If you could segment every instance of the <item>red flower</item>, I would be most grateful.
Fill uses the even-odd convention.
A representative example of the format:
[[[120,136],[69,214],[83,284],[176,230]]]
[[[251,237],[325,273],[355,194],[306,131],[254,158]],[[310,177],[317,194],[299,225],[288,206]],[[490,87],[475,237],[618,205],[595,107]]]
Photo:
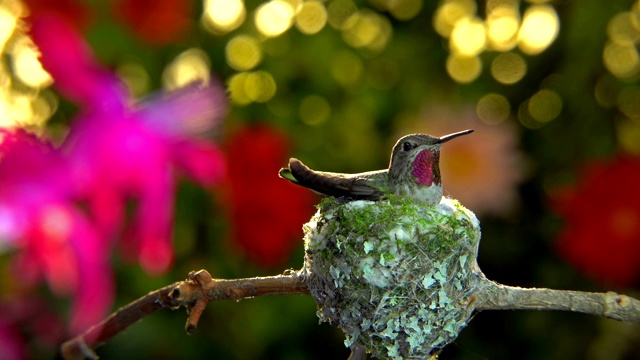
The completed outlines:
[[[280,265],[288,258],[294,246],[302,243],[302,225],[308,221],[314,210],[313,206],[315,199],[312,192],[288,183],[278,177],[277,172],[285,163],[289,152],[288,141],[283,134],[265,126],[243,128],[228,140],[226,148],[228,163],[229,188],[228,201],[235,242],[249,259],[264,267],[272,267]]]
[[[159,45],[175,43],[183,39],[188,32],[193,16],[193,4],[191,0],[165,0],[161,1],[145,0],[117,0],[113,5],[113,14],[116,19],[132,30],[134,34],[144,41],[154,45]],[[83,31],[93,22],[95,15],[89,6],[82,1],[74,0],[24,0],[28,8],[30,18],[48,14],[62,19],[79,31]]]
[[[622,286],[629,286],[640,278],[640,158],[620,154],[610,162],[594,162],[588,165],[575,188],[561,193],[555,199],[555,207],[565,221],[565,226],[557,236],[557,248],[561,256],[585,274],[605,283],[610,283]]]
[[[193,12],[191,0],[165,0],[161,1],[149,0],[120,0],[115,5],[115,16],[130,27],[139,37],[149,43],[158,45],[175,42],[180,39],[186,34]]]
[[[93,19],[93,15],[86,4],[81,1],[73,0],[23,0],[29,10],[29,17],[38,16],[45,14],[49,14],[54,15],[63,19],[77,30],[84,30],[89,26]]]

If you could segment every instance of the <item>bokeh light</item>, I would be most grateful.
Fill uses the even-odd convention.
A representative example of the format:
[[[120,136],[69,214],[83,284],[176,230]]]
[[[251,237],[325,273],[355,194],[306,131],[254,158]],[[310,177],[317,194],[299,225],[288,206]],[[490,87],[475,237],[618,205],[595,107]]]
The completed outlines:
[[[23,96],[16,96],[3,90],[4,91],[0,91],[0,109],[0,128],[11,127],[22,125],[31,113],[29,104],[25,104]]]
[[[51,77],[43,68],[38,59],[39,54],[34,45],[27,37],[23,37],[20,41],[15,44],[13,48],[13,69],[17,78],[30,87],[35,88],[41,88],[49,85],[54,81]]]
[[[525,61],[519,54],[508,52],[499,55],[492,61],[491,68],[491,74],[497,81],[503,84],[513,84],[521,80],[527,72],[527,66]]]
[[[24,33],[18,20],[26,11],[21,2],[13,1],[0,1],[0,52],[3,56],[4,61],[0,69],[0,128],[9,127],[25,127],[37,133],[42,132],[48,119],[57,107],[57,100],[45,88],[53,82],[52,78],[43,68],[38,59],[39,53],[32,42]]]
[[[419,13],[422,8],[423,4],[423,0],[388,0],[387,5],[388,10],[394,18],[404,21],[409,20],[413,18]]]
[[[281,0],[273,0],[263,4],[255,10],[255,23],[256,27],[261,34],[267,37],[277,37],[286,31],[291,27],[295,13],[295,10],[289,2]]]
[[[0,6],[0,52],[4,50],[5,45],[15,28],[17,23],[17,18],[16,14],[12,12],[8,9],[3,6]]]
[[[543,89],[538,92],[531,97],[528,103],[528,111],[532,118],[541,123],[546,123],[556,118],[561,113],[562,107],[562,100],[559,94],[553,90]]]
[[[229,78],[227,85],[227,89],[232,103],[242,106],[250,104],[252,100],[248,95],[246,91],[246,80],[248,76],[248,72],[242,72],[234,75]]]
[[[257,66],[262,61],[262,50],[259,41],[254,37],[247,35],[238,35],[229,41],[225,49],[227,63],[233,68],[240,71],[250,70]]]
[[[531,115],[529,111],[529,104],[530,100],[526,100],[522,102],[518,108],[517,115],[518,120],[520,124],[526,128],[534,130],[540,128],[545,124],[535,120]]]
[[[299,108],[299,115],[303,123],[312,126],[320,125],[328,120],[331,114],[331,106],[325,98],[317,95],[309,95],[302,99]]]
[[[640,29],[638,29],[638,24],[634,24],[633,16],[631,12],[621,12],[612,17],[608,23],[607,30],[608,37],[614,42],[623,45],[632,45],[640,39]]]
[[[150,83],[151,83],[149,75],[146,69],[139,62],[133,61],[125,61],[116,68],[116,72],[119,77],[127,86],[130,92],[136,97],[140,97],[147,93],[150,89]]]
[[[255,72],[249,73],[245,81],[245,91],[249,99],[255,102],[268,102],[276,93],[276,83],[272,75],[265,71],[257,71]]]
[[[479,54],[484,50],[486,43],[486,35],[484,23],[479,18],[464,18],[456,23],[451,34],[450,41],[450,45],[451,51],[461,56],[471,57]]]
[[[535,55],[545,50],[556,38],[559,32],[559,21],[558,16],[554,8],[548,5],[533,5],[528,8],[524,15],[521,27],[518,34],[518,44],[521,51],[529,55]]]
[[[623,119],[618,122],[616,128],[618,141],[623,149],[633,154],[640,155],[640,141],[637,140],[640,139],[640,119]]]
[[[476,113],[483,122],[490,124],[498,124],[507,119],[510,114],[510,104],[506,97],[502,95],[494,93],[490,93],[485,95],[477,102]]]
[[[464,57],[451,54],[447,59],[446,66],[447,71],[451,78],[460,83],[469,83],[473,81],[481,74],[482,68],[482,63],[479,57],[476,56],[472,57]]]
[[[494,0],[488,2],[487,7],[488,14],[486,22],[488,43],[491,48],[498,51],[508,51],[514,48],[517,44],[517,36],[520,24],[518,5],[515,1],[498,1]]]
[[[328,15],[328,21],[331,26],[337,29],[342,29],[345,25],[351,16],[355,15],[358,11],[357,6],[350,0],[335,0],[329,3],[327,11]]]
[[[481,19],[477,14],[477,3],[472,0],[442,0],[433,17],[433,26],[442,37],[449,38],[449,50],[456,57],[449,57],[447,65],[448,72],[457,82],[468,83],[479,75],[481,68],[480,60],[471,60],[486,51],[511,52],[517,45],[522,52],[528,55],[538,54],[550,46],[559,34],[559,18],[554,8],[543,1],[528,6],[521,21],[520,2],[515,0],[487,0],[485,5],[486,19]],[[511,53],[507,54],[498,54],[494,60],[491,69],[493,77],[499,82],[505,84],[513,84],[521,80],[527,72],[527,62],[518,54]]]
[[[195,81],[200,81],[207,84],[211,76],[210,65],[210,61],[206,53],[200,49],[196,48],[191,48],[178,55],[172,62],[167,65],[163,73],[163,84],[166,89],[177,89]]]
[[[253,102],[263,103],[269,101],[276,93],[276,83],[272,75],[265,71],[257,71],[253,72],[243,72],[236,74],[229,79],[228,84],[228,89],[231,101],[237,105],[247,105]]]
[[[638,74],[640,69],[640,59],[637,46],[640,41],[640,11],[638,1],[632,7],[631,11],[627,11],[621,12],[613,16],[609,21],[607,27],[607,33],[609,41],[606,42],[603,52],[603,62],[608,71],[618,78],[629,81],[635,80]]]
[[[640,86],[627,86],[621,90],[619,94],[617,99],[617,103],[618,107],[623,114],[632,119],[640,120]]]
[[[449,38],[457,22],[463,19],[472,17],[476,14],[477,8],[476,2],[472,0],[445,0],[438,8],[435,13],[433,23],[435,29],[441,36]]]
[[[363,48],[377,53],[381,51],[385,48],[391,37],[392,33],[392,27],[388,19],[370,10],[361,10],[350,17],[343,27],[343,37],[346,43],[355,48]]]
[[[205,0],[204,5],[204,11],[202,20],[206,28],[214,33],[224,33],[232,31],[241,25],[244,21],[246,16],[246,12],[244,4],[242,0]]]
[[[334,55],[331,64],[331,75],[339,84],[346,88],[351,88],[359,84],[364,72],[364,67],[359,56],[349,51],[342,51]]]
[[[320,31],[326,25],[328,16],[327,11],[323,3],[315,0],[307,1],[302,4],[298,13],[295,18],[295,24],[297,29],[304,34],[311,35]]]
[[[628,78],[632,77],[638,73],[640,63],[640,59],[636,47],[632,44],[622,44],[613,42],[609,42],[604,46],[603,61],[607,69],[615,76],[621,78]]]
[[[59,99],[51,93],[53,92],[45,91],[40,93],[35,99],[32,99],[31,106],[31,116],[26,125],[35,127],[37,129],[43,129],[51,116],[57,109],[59,103]]]

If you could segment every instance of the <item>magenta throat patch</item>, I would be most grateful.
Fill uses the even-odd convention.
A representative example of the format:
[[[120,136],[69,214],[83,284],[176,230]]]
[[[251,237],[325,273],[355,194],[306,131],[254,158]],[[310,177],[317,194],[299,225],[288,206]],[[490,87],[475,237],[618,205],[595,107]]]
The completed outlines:
[[[412,175],[416,177],[416,183],[427,186],[434,184],[440,184],[439,161],[439,152],[434,153],[426,148],[417,155],[412,165]]]

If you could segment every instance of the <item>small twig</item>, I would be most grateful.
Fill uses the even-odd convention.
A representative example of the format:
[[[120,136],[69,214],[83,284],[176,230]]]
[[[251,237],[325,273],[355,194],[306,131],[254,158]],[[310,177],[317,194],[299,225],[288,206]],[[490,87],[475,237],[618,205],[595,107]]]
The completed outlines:
[[[91,349],[97,344],[105,341],[139,320],[159,310],[176,306],[168,296],[173,289],[182,282],[178,282],[152,292],[121,308],[100,323],[92,327],[84,333],[62,344],[61,349],[62,356],[66,359],[95,359],[97,358]]]
[[[189,310],[190,315],[187,321],[186,330],[190,334],[195,331],[201,314],[209,301],[216,300],[239,300],[264,295],[297,294],[309,294],[307,286],[299,272],[294,272],[284,275],[231,280],[213,279],[206,270],[189,273],[189,280],[181,281],[152,292],[141,298],[119,309],[107,318],[84,333],[64,343],[61,347],[61,352],[64,359],[98,359],[93,351],[96,347],[124,330],[134,323],[151,314],[163,309],[176,309],[183,306]]]
[[[614,292],[597,293],[539,288],[525,288],[503,285],[487,279],[483,275],[479,289],[475,292],[476,300],[475,306],[478,311],[487,310],[556,310],[577,312],[606,317],[615,320],[629,322],[640,322],[640,301],[625,295],[621,295]]]

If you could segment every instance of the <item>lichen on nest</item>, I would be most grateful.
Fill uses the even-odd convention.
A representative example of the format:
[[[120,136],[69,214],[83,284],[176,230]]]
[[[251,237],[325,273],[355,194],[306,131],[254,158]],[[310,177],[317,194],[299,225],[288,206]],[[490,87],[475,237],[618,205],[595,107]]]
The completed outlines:
[[[481,274],[476,262],[480,233],[479,223],[474,214],[452,199],[445,198],[437,205],[416,204],[410,199],[389,196],[380,201],[357,201],[341,203],[330,197],[321,202],[315,215],[304,227],[305,237],[305,257],[304,272],[312,295],[319,306],[318,315],[320,319],[340,327],[346,334],[345,346],[363,346],[376,357],[399,359],[425,358],[437,352],[456,338],[473,313],[473,294]]]

